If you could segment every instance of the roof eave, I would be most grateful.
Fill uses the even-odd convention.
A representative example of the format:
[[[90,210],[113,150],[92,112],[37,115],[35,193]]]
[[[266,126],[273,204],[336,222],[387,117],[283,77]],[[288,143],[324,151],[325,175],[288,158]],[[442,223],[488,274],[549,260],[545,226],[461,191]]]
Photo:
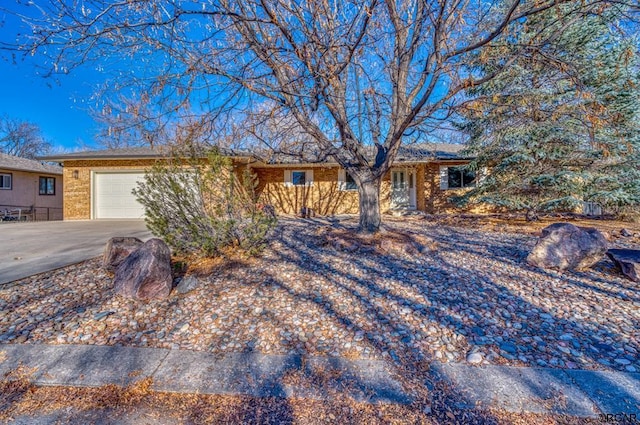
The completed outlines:
[[[475,157],[457,157],[453,158],[449,157],[437,157],[433,160],[436,161],[442,162],[451,161],[470,161],[475,159]]]
[[[169,156],[157,155],[109,155],[107,156],[60,156],[38,157],[39,160],[62,163],[69,161],[88,161],[111,160],[131,160],[154,159],[163,159]],[[228,156],[229,158],[246,159],[250,159],[250,156]]]
[[[17,167],[5,166],[0,165],[0,170],[16,171],[23,172],[37,173],[44,174],[49,174],[62,175],[63,173],[62,168],[58,171],[46,170],[41,170],[22,168]]]

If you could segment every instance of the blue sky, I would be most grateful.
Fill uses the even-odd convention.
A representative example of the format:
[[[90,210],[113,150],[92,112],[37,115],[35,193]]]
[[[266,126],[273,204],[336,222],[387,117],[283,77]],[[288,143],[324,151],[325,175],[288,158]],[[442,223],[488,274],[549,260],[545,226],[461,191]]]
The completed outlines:
[[[69,75],[63,75],[52,78],[44,78],[42,69],[38,69],[38,59],[30,56],[24,58],[18,54],[13,59],[10,52],[0,50],[0,115],[30,121],[40,126],[46,138],[59,148],[70,149],[85,148],[94,144],[94,137],[97,131],[97,126],[90,113],[91,97],[95,92],[95,88],[102,80],[101,74],[90,67],[76,70]],[[28,31],[19,21],[0,12],[0,41],[7,42],[15,41],[16,33]]]

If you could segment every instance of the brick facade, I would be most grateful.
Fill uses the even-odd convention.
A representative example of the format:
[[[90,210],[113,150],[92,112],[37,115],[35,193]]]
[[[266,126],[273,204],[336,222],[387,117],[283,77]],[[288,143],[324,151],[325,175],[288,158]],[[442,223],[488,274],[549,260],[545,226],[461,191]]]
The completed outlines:
[[[454,205],[447,199],[451,197],[462,194],[469,189],[450,189],[442,190],[440,187],[440,165],[453,166],[467,165],[468,161],[456,161],[458,162],[436,163],[431,163],[425,164],[424,184],[422,192],[424,196],[425,202],[424,208],[419,209],[431,214],[463,212],[468,213],[483,213],[490,212],[487,206],[476,205],[471,207],[463,208]]]
[[[91,180],[91,172],[97,172],[120,171],[129,170],[134,171],[139,170],[143,170],[152,166],[157,161],[153,159],[143,159],[137,160],[91,160],[65,161],[63,173],[64,189],[63,210],[64,220],[76,220],[91,219],[91,201],[92,197]],[[74,171],[77,171],[77,178],[74,177]]]
[[[309,208],[319,215],[326,215],[350,213],[358,213],[358,196],[356,191],[340,191],[338,184],[338,168],[302,167],[292,167],[291,169],[303,171],[313,170],[313,182],[311,186],[286,186],[284,178],[285,168],[256,168],[252,171],[257,175],[258,181],[257,191],[261,203],[273,205],[279,213],[296,214],[303,208]]]
[[[303,207],[310,208],[316,215],[353,214],[358,213],[358,192],[353,190],[345,191],[339,189],[338,177],[339,167],[304,167],[293,166],[287,167],[251,168],[252,172],[258,177],[257,194],[261,203],[273,205],[280,214],[297,214]],[[64,220],[91,219],[92,172],[122,171],[126,170],[141,171],[150,167],[158,160],[152,159],[130,160],[69,160],[64,162]],[[416,205],[418,210],[434,213],[461,211],[447,202],[447,198],[460,190],[440,190],[439,163],[422,163],[413,165],[402,165],[395,168],[415,170],[416,176]],[[285,185],[285,170],[313,170],[313,184],[309,186],[293,186]],[[384,177],[381,186],[381,212],[386,214],[390,209],[391,180],[389,171]],[[236,172],[240,173],[244,165],[236,163]],[[465,162],[446,164],[459,165]],[[478,208],[468,211],[476,212]],[[73,176],[77,170],[77,178]]]

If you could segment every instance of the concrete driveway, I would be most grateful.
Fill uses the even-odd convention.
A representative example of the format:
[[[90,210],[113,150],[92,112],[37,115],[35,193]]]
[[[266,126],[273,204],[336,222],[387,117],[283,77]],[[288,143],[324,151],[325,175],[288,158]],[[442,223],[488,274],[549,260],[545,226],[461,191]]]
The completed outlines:
[[[152,237],[143,220],[96,220],[92,221],[59,221],[16,223],[0,223],[0,284],[9,282],[95,257],[101,254],[108,239],[114,236],[132,236],[140,238],[144,241]]]

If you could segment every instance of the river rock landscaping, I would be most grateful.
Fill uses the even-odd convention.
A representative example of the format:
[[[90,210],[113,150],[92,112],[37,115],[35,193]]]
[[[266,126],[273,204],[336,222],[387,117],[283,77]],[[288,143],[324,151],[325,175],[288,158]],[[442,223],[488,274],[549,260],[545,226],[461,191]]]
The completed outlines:
[[[339,243],[325,235],[355,227],[355,218],[332,224],[323,220],[281,219],[263,255],[246,261],[238,258],[214,261],[207,272],[187,269],[188,290],[173,290],[167,300],[136,301],[114,294],[113,275],[103,269],[100,258],[0,286],[0,343],[28,343],[121,345],[209,351],[216,353],[253,351],[272,354],[295,353],[353,358],[425,361],[459,362],[587,369],[606,369],[634,372],[640,370],[640,294],[637,284],[624,277],[606,256],[589,270],[560,272],[527,266],[525,259],[538,239],[533,231],[519,231],[501,226],[470,226],[411,217],[385,218],[388,235],[400,233],[416,240],[411,249],[394,250],[378,243],[349,242]],[[610,247],[639,249],[640,234],[636,232],[627,237],[608,234]],[[375,237],[384,240],[385,233]]]

